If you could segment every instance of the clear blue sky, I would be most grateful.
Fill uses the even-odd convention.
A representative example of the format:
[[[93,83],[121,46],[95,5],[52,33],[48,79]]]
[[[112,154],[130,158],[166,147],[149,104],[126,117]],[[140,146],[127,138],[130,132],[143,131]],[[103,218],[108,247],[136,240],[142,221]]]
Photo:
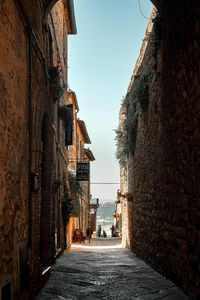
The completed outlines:
[[[134,67],[136,61],[142,44],[148,20],[143,17],[140,11],[138,0],[74,0],[77,29],[77,35],[73,36],[69,36],[69,59],[69,86],[76,94],[80,109],[79,114],[79,118],[85,121],[92,143],[91,145],[87,145],[92,151],[96,159],[91,165],[91,182],[119,182],[119,166],[115,156],[116,149],[115,134],[114,130],[118,125],[118,118],[121,101],[127,90]],[[106,199],[115,201],[118,185],[91,185],[91,192],[93,197],[98,198],[102,201]],[[140,0],[142,12],[146,17],[150,16],[152,5],[149,0]]]

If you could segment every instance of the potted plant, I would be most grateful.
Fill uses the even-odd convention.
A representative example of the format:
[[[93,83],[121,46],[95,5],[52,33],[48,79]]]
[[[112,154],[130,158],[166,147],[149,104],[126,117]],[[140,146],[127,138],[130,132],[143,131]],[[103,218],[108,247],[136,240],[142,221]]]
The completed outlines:
[[[57,66],[53,66],[51,63],[49,66],[50,87],[50,88],[53,98],[55,102],[59,101],[62,97],[66,86],[64,83],[62,87],[60,80],[61,81],[60,75],[63,70],[59,63]],[[60,63],[60,61],[57,62]]]

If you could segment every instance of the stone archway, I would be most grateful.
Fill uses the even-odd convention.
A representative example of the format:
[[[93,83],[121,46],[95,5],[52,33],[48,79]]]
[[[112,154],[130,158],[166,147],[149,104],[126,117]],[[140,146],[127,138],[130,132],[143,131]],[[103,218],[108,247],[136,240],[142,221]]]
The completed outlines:
[[[41,173],[41,204],[40,227],[40,259],[42,267],[43,268],[50,265],[51,261],[51,254],[50,250],[51,240],[51,153],[50,124],[49,119],[47,115],[44,115],[42,123],[41,137],[42,149]]]

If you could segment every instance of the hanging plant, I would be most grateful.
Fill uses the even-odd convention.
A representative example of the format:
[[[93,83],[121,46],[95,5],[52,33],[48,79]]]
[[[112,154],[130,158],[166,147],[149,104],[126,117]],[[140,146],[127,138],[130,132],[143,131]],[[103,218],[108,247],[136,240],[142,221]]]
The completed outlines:
[[[50,64],[49,69],[49,75],[50,79],[51,91],[53,95],[53,98],[55,102],[59,101],[62,97],[64,92],[66,89],[66,84],[61,85],[60,80],[60,74],[63,70],[64,69],[60,68],[60,65],[57,65],[57,67]]]

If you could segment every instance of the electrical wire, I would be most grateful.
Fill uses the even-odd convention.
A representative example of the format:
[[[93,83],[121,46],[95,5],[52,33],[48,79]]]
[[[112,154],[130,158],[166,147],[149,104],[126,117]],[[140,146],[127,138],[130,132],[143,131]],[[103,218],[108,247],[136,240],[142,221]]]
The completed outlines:
[[[89,183],[92,184],[121,184],[119,183],[115,183],[101,182],[95,182],[93,183]]]
[[[146,19],[150,19],[144,15],[142,11],[140,0],[138,0],[138,3],[141,15]]]

